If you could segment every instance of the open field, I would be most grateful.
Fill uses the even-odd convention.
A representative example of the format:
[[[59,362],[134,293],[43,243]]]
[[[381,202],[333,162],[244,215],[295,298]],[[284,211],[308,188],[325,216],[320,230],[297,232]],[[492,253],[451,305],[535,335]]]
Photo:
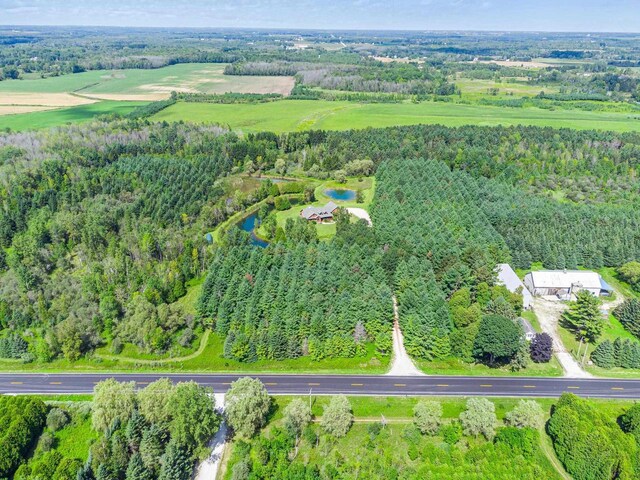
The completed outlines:
[[[518,97],[525,96],[533,96],[538,95],[542,90],[546,93],[559,93],[558,86],[546,86],[529,84],[523,81],[517,81],[514,79],[510,81],[501,81],[474,79],[459,77],[454,80],[456,85],[461,90],[463,98],[478,98],[487,96],[489,89],[498,89],[497,96],[513,95]]]
[[[314,129],[343,130],[371,127],[385,127],[397,125],[440,124],[447,126],[459,126],[469,124],[489,126],[522,124],[526,125],[622,131],[640,131],[640,114],[579,111],[575,110],[554,110],[534,108],[510,108],[434,102],[390,104],[362,104],[358,103],[304,100],[287,100],[277,102],[234,105],[191,103],[180,102],[156,114],[152,119],[159,121],[190,121],[228,125],[234,129],[248,132],[265,131],[285,132]]]
[[[8,128],[15,131],[30,130],[60,126],[69,123],[79,123],[88,121],[97,116],[106,114],[117,113],[123,115],[127,114],[135,108],[145,104],[145,102],[124,102],[104,101],[101,102],[60,109],[52,109],[43,111],[21,114],[0,116],[0,130]],[[24,107],[27,108],[36,108],[34,107]],[[49,107],[42,107],[46,109]]]
[[[57,107],[47,106],[25,105],[0,105],[0,116],[5,115],[18,115],[51,110]]]
[[[0,92],[0,105],[40,106],[57,107],[68,107],[94,103],[97,101],[67,93],[56,93],[4,92]]]
[[[56,94],[74,92],[88,97],[111,100],[139,100],[152,101],[168,97],[171,91],[199,93],[224,93],[228,92],[247,93],[274,93],[289,94],[294,84],[294,77],[230,76],[223,75],[225,64],[179,64],[158,69],[148,70],[141,69],[92,71],[56,77],[5,81],[0,83],[0,94]]]

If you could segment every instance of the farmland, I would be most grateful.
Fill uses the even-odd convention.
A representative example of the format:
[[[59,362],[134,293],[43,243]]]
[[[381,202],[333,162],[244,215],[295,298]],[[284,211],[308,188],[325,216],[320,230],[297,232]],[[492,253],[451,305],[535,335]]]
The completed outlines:
[[[293,86],[293,77],[229,76],[223,75],[225,64],[183,64],[150,70],[131,69],[125,70],[102,70],[45,78],[28,75],[23,79],[0,82],[0,129],[9,128],[16,131],[51,127],[88,120],[98,115],[113,113],[125,114],[143,103],[168,98],[171,91],[194,93],[221,94],[226,92],[249,93],[273,93],[288,94]]]
[[[225,64],[182,64],[151,70],[130,69],[120,70],[99,70],[55,77],[43,78],[26,77],[22,80],[7,81],[0,83],[0,94],[9,93],[66,93],[73,92],[83,96],[113,100],[156,100],[160,97],[165,98],[173,91],[208,93],[236,92],[241,93],[275,93],[288,94],[293,84],[292,77],[224,76]]]
[[[190,121],[228,125],[233,129],[246,132],[269,131],[281,132],[317,129],[340,130],[423,124],[438,124],[454,127],[470,124],[484,126],[513,125],[547,126],[556,128],[597,129],[616,131],[640,131],[640,113],[594,112],[575,110],[552,110],[536,108],[512,108],[435,102],[384,104],[362,103],[339,101],[286,100],[272,103],[227,105],[221,104],[187,103],[180,102],[156,114],[152,119],[159,121]]]
[[[59,126],[69,123],[79,123],[90,120],[96,116],[114,113],[125,115],[137,107],[145,104],[147,102],[132,102],[102,101],[102,102],[65,108],[11,115],[4,115],[0,116],[0,130],[8,128],[15,131],[38,129]],[[46,109],[52,107],[40,107]],[[23,107],[26,108],[37,108],[35,107]]]

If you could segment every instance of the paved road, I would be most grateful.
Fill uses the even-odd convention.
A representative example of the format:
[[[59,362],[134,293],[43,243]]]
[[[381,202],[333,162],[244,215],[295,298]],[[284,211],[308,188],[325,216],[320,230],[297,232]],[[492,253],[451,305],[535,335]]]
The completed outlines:
[[[441,376],[414,377],[335,375],[257,375],[272,394],[308,394],[310,390],[315,394],[348,394],[401,396],[406,395],[556,397],[566,391],[588,397],[640,399],[640,380],[588,379],[548,378],[447,377]],[[0,374],[0,393],[29,394],[91,393],[96,383],[107,378],[115,378],[120,381],[135,381],[140,388],[161,377],[168,377],[177,382],[192,380],[212,388],[218,393],[226,392],[231,382],[243,375],[209,374],[51,374],[20,374]]]

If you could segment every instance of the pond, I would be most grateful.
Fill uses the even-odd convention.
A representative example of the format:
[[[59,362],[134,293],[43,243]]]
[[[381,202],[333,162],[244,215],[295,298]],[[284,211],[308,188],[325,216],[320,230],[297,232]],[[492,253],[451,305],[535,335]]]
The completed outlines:
[[[239,228],[244,231],[249,232],[251,236],[251,245],[257,246],[263,248],[264,248],[270,244],[266,241],[260,238],[255,234],[255,230],[260,223],[257,217],[257,212],[248,216],[242,220],[238,224]]]
[[[356,191],[347,189],[328,189],[323,192],[330,198],[335,200],[346,201],[354,200],[356,197]]]

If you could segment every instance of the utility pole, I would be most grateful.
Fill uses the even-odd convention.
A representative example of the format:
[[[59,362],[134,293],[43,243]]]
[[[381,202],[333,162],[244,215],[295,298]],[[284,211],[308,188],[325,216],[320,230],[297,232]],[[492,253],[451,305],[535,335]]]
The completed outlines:
[[[309,395],[309,408],[311,412],[312,406],[312,388],[310,388]]]

